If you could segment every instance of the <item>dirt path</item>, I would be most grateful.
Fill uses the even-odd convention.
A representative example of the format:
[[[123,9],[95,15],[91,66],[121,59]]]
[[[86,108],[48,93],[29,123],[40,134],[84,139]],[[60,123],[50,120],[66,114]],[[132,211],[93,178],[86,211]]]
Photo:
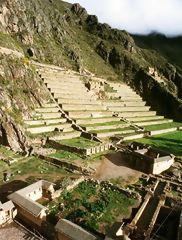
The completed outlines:
[[[120,153],[115,153],[113,154],[109,154],[101,160],[92,164],[91,167],[95,168],[96,170],[95,176],[94,177],[101,180],[106,180],[113,179],[121,177],[123,179],[127,181],[131,181],[131,182],[138,178],[141,174],[141,172],[139,172],[128,167],[127,168],[127,163],[123,160],[121,158]]]
[[[18,226],[17,224],[13,223],[3,228],[1,228],[0,233],[0,239],[3,240],[26,240],[30,239],[34,240],[38,239],[34,237],[24,229]]]

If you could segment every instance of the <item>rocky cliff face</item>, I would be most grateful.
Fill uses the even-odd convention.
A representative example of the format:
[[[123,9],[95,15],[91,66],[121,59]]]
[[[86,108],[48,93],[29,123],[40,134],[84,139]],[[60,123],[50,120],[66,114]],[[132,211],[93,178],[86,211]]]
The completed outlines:
[[[38,80],[36,73],[34,69],[30,67],[29,63],[26,58],[19,58],[13,54],[9,55],[3,54],[0,53],[0,144],[9,145],[14,151],[25,151],[28,146],[28,139],[26,138],[26,134],[23,127],[23,118],[29,116],[31,112],[34,107],[39,105],[47,99],[47,94],[42,87]]]
[[[96,16],[88,15],[85,9],[78,4],[71,5],[60,0],[1,0],[0,5],[0,47],[5,47],[19,52],[23,57],[8,56],[3,54],[1,48],[0,63],[0,137],[0,142],[7,142],[10,146],[14,145],[15,149],[22,149],[25,142],[22,124],[22,117],[28,114],[36,104],[40,104],[46,98],[46,94],[39,83],[37,81],[35,71],[29,64],[29,59],[71,68],[82,73],[87,72],[91,72],[98,76],[113,80],[125,81],[140,93],[151,105],[162,113],[177,119],[181,119],[182,113],[181,107],[182,73],[182,66],[169,62],[165,55],[150,48],[139,47],[134,39],[125,31],[113,29],[108,25],[99,23]],[[149,66],[155,69],[163,80],[163,84],[156,81],[153,76],[149,76],[148,72]],[[9,143],[11,138],[14,143],[18,139],[19,145]],[[170,104],[170,108],[167,109],[166,104]],[[162,102],[160,96],[165,96]]]

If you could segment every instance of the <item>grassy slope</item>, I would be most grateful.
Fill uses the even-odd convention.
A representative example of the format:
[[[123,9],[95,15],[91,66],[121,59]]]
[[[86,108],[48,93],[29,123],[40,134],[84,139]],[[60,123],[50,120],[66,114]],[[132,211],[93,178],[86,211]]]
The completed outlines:
[[[149,144],[155,147],[160,148],[168,152],[170,152],[178,156],[182,157],[182,132],[180,131],[172,133],[171,133],[159,135],[155,137],[146,138],[138,140],[137,141],[145,144]]]
[[[182,47],[181,49],[182,41],[182,37],[174,37],[168,38],[163,35],[157,34],[152,34],[147,36],[137,35],[133,35],[137,45],[142,48],[147,49],[153,49],[155,50],[168,59],[168,61],[175,65],[182,70],[182,57],[181,59],[182,51]]]
[[[2,182],[3,178],[3,172],[10,172],[12,175],[10,179],[11,180],[16,180],[18,176],[18,179],[27,180],[31,178],[32,180],[41,176],[41,177],[50,181],[55,181],[56,176],[61,177],[68,174],[65,170],[58,168],[47,163],[35,157],[23,158],[21,155],[15,154],[11,151],[6,149],[6,148],[0,146],[0,154],[6,158],[13,158],[20,159],[16,162],[15,162],[10,166],[4,162],[5,161],[0,160],[0,183]]]

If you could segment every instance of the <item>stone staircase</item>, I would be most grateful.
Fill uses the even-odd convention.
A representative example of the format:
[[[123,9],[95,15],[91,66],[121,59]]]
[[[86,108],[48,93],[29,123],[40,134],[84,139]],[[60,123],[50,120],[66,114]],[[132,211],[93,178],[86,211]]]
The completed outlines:
[[[99,138],[108,138],[117,135],[121,136],[125,140],[140,138],[144,137],[144,127],[166,124],[174,121],[170,119],[166,119],[162,116],[157,116],[155,111],[152,111],[149,106],[146,106],[146,102],[130,88],[130,87],[123,83],[117,83],[105,81],[112,91],[106,91],[104,99],[100,99],[87,88],[84,81],[78,73],[69,71],[69,72],[57,67],[47,65],[37,65],[38,74],[39,74],[52,96],[52,100],[56,101],[52,104],[46,104],[40,108],[35,109],[35,113],[31,120],[25,121],[28,127],[27,130],[33,134],[52,132],[58,131],[60,133],[55,135],[57,140],[79,137],[83,131]],[[75,126],[79,126],[78,131],[75,131]]]

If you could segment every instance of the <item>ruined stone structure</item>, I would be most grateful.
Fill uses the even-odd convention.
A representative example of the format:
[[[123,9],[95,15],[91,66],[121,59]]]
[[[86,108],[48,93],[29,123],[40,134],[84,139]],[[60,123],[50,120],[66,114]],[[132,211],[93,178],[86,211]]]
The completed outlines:
[[[129,151],[122,153],[121,154],[125,156],[128,160],[133,168],[146,173],[156,174],[160,174],[168,169],[174,164],[174,160],[175,156],[172,154],[167,153],[158,149],[148,146],[137,143],[134,143],[129,146]]]

